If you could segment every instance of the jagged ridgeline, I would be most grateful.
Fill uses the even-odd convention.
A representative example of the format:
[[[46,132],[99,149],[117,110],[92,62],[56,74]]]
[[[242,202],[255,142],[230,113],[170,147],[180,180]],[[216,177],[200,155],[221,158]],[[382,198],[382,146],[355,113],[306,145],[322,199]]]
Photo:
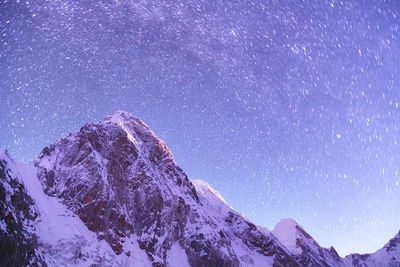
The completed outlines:
[[[98,123],[86,124],[77,132],[58,140],[53,144],[43,149],[39,156],[30,164],[21,164],[10,158],[6,151],[0,152],[0,266],[193,266],[400,266],[399,234],[382,249],[373,254],[361,255],[354,254],[341,259],[333,248],[327,249],[323,248],[293,220],[282,220],[272,232],[265,228],[256,225],[234,210],[205,182],[198,180],[190,180],[181,168],[177,166],[167,146],[144,123],[127,112],[117,111]]]

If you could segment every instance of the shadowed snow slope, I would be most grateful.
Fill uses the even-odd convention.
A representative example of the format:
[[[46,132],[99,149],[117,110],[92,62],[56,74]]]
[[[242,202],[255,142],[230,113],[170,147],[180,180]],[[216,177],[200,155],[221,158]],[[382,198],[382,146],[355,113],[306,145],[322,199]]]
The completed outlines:
[[[388,259],[398,255],[397,244],[398,236],[381,250],[371,255],[353,255],[341,259],[333,248],[324,249],[293,220],[285,219],[278,224],[272,233],[264,227],[259,227],[231,208],[216,191],[203,181],[189,179],[182,169],[177,166],[169,149],[143,122],[126,112],[117,111],[98,123],[87,124],[78,131],[58,140],[44,149],[32,164],[20,164],[11,159],[3,148],[0,153],[0,266],[46,265],[51,266],[293,266],[361,266],[365,263],[368,267],[378,263],[385,265]]]

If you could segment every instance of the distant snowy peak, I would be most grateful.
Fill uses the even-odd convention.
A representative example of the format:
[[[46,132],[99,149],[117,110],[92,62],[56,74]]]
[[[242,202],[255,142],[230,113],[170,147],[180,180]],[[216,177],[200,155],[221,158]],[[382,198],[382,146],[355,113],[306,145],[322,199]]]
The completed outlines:
[[[303,266],[344,266],[345,262],[340,257],[334,248],[332,247],[328,249],[321,247],[294,219],[282,219],[275,227],[272,233],[294,256],[299,263]]]
[[[291,219],[281,219],[281,221],[277,224],[272,232],[277,239],[291,252],[295,254],[301,254],[302,250],[301,249],[298,245],[297,243],[297,239],[301,237],[298,232],[298,228],[299,226],[295,220]]]
[[[282,220],[277,224],[272,232],[285,247],[291,252],[295,254],[302,254],[301,243],[305,242],[312,245],[319,246],[317,242],[294,220],[286,218]]]
[[[345,257],[346,260],[349,261],[349,265],[354,266],[358,266],[362,267],[367,266],[400,266],[400,232],[398,232],[389,242],[384,245],[384,247],[371,254],[352,254]]]

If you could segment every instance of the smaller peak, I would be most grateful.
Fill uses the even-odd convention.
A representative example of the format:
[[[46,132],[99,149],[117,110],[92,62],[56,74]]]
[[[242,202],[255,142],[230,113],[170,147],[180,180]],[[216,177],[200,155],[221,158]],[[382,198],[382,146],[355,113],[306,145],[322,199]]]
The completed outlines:
[[[300,228],[298,224],[295,220],[288,218],[283,218],[285,219],[281,219],[279,223],[277,224],[272,232],[275,237],[291,252],[295,254],[299,254],[301,253],[301,249],[297,246],[297,238],[298,234],[297,229],[299,229]]]
[[[275,227],[275,229],[278,228],[282,228],[282,227],[287,229],[289,228],[293,228],[293,230],[296,226],[300,226],[299,225],[294,219],[288,218],[282,218],[279,222]]]

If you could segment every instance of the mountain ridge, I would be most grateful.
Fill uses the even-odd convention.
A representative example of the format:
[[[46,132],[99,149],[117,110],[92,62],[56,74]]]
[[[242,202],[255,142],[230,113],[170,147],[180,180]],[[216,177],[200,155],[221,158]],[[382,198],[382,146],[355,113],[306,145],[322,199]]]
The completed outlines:
[[[15,163],[4,150],[0,156],[0,191],[3,202],[0,208],[0,232],[2,238],[0,248],[4,248],[1,262],[16,266],[21,266],[21,258],[24,262],[38,263],[44,266],[67,265],[91,266],[95,265],[114,266],[236,266],[372,266],[376,263],[400,262],[394,255],[398,255],[400,240],[397,235],[385,247],[373,254],[362,255],[354,254],[341,258],[333,248],[322,248],[302,227],[292,220],[288,220],[272,231],[256,225],[230,207],[218,192],[202,180],[191,180],[173,160],[173,155],[164,142],[155,135],[148,126],[139,119],[124,111],[116,111],[99,122],[86,124],[77,132],[69,135],[44,148],[32,164]],[[19,236],[12,235],[11,226],[19,231]],[[281,235],[290,232],[289,241]],[[13,196],[19,196],[18,200],[12,201]],[[10,243],[14,244],[11,248],[6,245]]]

